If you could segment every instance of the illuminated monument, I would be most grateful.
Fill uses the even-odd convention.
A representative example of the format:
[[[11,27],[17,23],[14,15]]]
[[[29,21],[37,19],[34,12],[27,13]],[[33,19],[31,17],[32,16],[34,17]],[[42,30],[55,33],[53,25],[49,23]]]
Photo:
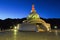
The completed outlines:
[[[34,5],[33,3],[31,12],[28,16],[26,21],[25,19],[21,25],[20,29],[18,30],[23,31],[34,31],[38,32],[43,31],[51,31],[51,29],[50,24],[45,22],[44,20],[40,19],[39,15],[37,14],[35,8],[34,9]]]

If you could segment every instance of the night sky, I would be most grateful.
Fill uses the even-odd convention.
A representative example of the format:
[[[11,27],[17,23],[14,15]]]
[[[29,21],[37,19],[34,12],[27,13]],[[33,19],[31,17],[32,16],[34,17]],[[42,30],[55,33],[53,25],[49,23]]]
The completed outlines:
[[[35,5],[35,9],[37,13],[38,13],[40,17],[45,18],[60,18],[60,0],[0,0],[0,19],[13,18],[22,18],[26,17],[30,14],[31,10],[32,3],[33,4]]]

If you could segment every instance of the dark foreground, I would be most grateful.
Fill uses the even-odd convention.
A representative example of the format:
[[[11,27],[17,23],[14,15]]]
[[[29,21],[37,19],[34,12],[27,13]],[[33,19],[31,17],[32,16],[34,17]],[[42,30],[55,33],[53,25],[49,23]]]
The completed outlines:
[[[16,31],[10,31],[0,32],[0,40],[60,40],[60,30],[53,30],[53,32],[21,32],[14,30]]]

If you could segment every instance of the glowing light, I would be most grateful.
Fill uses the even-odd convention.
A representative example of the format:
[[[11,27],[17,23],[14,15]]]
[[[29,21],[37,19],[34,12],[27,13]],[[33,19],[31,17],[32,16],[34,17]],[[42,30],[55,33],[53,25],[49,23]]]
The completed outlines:
[[[13,28],[16,29],[16,27]]]
[[[14,35],[18,34],[17,33],[17,27],[15,25],[14,30]]]
[[[53,27],[56,29],[57,29],[57,26]]]

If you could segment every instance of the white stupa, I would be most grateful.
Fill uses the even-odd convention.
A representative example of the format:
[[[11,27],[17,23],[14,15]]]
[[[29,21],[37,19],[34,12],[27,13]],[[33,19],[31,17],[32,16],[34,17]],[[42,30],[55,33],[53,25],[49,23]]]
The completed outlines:
[[[35,8],[34,9],[34,5],[33,3],[31,12],[28,16],[26,21],[25,19],[21,25],[20,29],[18,30],[23,31],[37,31],[35,32],[44,31],[51,31],[51,29],[50,24],[45,22],[44,20],[40,19],[39,15],[37,14]]]

